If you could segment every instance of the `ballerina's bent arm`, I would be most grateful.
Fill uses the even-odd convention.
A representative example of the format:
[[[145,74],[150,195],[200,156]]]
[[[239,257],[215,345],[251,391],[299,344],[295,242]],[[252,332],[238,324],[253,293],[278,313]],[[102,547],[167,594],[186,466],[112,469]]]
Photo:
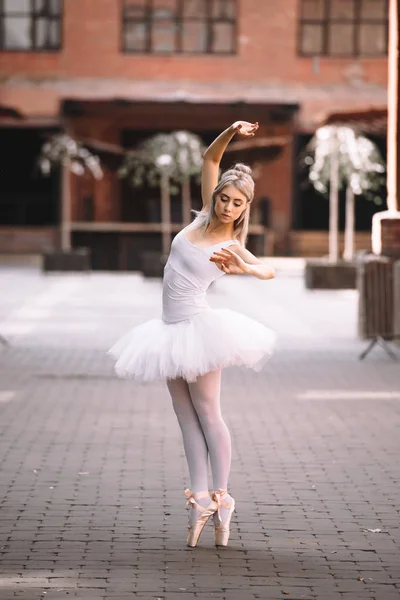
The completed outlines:
[[[219,135],[204,152],[203,159],[201,185],[201,189],[203,206],[203,210],[207,210],[210,204],[213,192],[218,183],[219,175],[219,167],[224,151],[235,134],[239,134],[245,137],[253,137],[259,126],[257,122],[253,124],[245,121],[236,121]]]
[[[211,201],[213,192],[218,183],[219,173],[219,167],[224,151],[235,134],[237,133],[245,137],[253,137],[259,126],[257,122],[253,124],[245,121],[237,121],[219,135],[206,150],[203,156],[202,181],[201,186],[202,192],[203,210],[207,210]],[[265,264],[245,248],[240,245],[236,245],[229,248],[222,249],[218,252],[214,252],[210,259],[214,263],[227,274],[248,274],[260,279],[267,280],[275,277],[275,272],[273,268]]]
[[[244,247],[235,245],[228,248],[224,248],[219,251],[214,252],[210,259],[210,261],[215,263],[219,268],[227,274],[247,274],[263,280],[273,279],[275,276],[275,270],[270,266],[265,264]]]

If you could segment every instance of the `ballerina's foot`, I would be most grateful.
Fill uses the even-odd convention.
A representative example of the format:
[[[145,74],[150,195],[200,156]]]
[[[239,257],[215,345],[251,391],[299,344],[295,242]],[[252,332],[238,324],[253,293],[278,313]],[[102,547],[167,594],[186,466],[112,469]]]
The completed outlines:
[[[227,546],[230,534],[230,524],[235,506],[235,501],[231,495],[225,490],[220,489],[214,492],[212,497],[218,502],[218,511],[213,515],[215,544],[217,546]]]
[[[190,547],[196,547],[198,540],[205,525],[209,519],[218,510],[218,503],[210,497],[208,491],[204,492],[196,492],[192,493],[189,489],[185,489],[185,494],[188,498],[187,507],[190,508],[191,512],[188,529],[187,544]],[[208,498],[209,501],[205,507],[199,502],[201,501],[205,503]],[[196,518],[193,518],[197,512]]]

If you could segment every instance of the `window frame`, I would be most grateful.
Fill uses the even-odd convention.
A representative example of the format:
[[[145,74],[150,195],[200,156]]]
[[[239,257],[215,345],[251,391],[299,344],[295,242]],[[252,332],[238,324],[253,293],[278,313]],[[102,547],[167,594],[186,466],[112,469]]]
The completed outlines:
[[[121,40],[120,49],[121,53],[129,55],[156,56],[220,56],[229,57],[236,56],[238,51],[238,0],[230,0],[234,6],[235,14],[235,18],[214,18],[212,15],[212,4],[213,0],[205,0],[206,6],[206,17],[185,17],[183,9],[185,0],[175,0],[176,4],[176,15],[170,19],[175,23],[176,29],[174,39],[174,47],[172,50],[156,51],[152,48],[152,32],[153,24],[156,20],[153,16],[153,0],[145,0],[144,19],[140,18],[127,18],[125,12],[129,0],[120,0],[120,6]],[[183,50],[183,37],[185,23],[206,23],[207,50]],[[212,26],[216,23],[226,23],[231,25],[232,39],[232,50],[226,51],[212,51]],[[131,23],[143,24],[146,28],[146,40],[145,49],[128,49],[125,41],[126,25]]]
[[[389,25],[388,27],[389,0],[384,0],[385,6],[385,15],[382,19],[374,18],[361,18],[361,12],[362,0],[354,0],[354,16],[352,19],[338,18],[331,18],[331,0],[321,0],[323,3],[323,17],[312,19],[303,17],[303,7],[305,0],[299,0],[298,7],[298,29],[297,52],[299,57],[305,58],[320,57],[334,59],[352,58],[373,59],[385,58],[388,54],[388,45]],[[365,24],[380,25],[384,26],[385,42],[386,51],[382,53],[373,53],[369,54],[360,52],[360,27]],[[347,24],[352,26],[353,48],[353,52],[333,53],[329,52],[329,40],[330,26],[333,24]],[[322,43],[320,52],[305,52],[303,49],[303,29],[304,25],[311,25],[320,26],[322,30]]]
[[[59,14],[54,16],[49,13],[45,17],[48,22],[58,22],[59,30],[59,42],[57,46],[43,47],[37,47],[36,21],[44,17],[35,9],[34,0],[29,0],[30,7],[28,11],[24,12],[12,11],[5,11],[5,4],[4,0],[0,0],[0,52],[9,53],[59,53],[63,48],[63,40],[64,8],[64,0],[59,0],[60,4],[60,9]],[[5,45],[5,30],[4,25],[6,17],[28,17],[30,22],[29,26],[30,32],[30,46],[26,48],[7,48]]]

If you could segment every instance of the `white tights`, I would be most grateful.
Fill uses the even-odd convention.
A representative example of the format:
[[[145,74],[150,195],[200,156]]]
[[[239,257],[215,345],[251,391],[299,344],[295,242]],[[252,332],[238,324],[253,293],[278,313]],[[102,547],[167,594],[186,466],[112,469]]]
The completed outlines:
[[[191,490],[194,494],[208,489],[208,456],[210,460],[214,489],[227,489],[231,462],[231,438],[227,426],[222,417],[220,403],[221,377],[221,371],[217,370],[201,376],[194,382],[189,383],[182,379],[169,380],[167,384],[182,433],[184,447],[189,469]],[[201,503],[204,504],[210,500],[206,500]]]

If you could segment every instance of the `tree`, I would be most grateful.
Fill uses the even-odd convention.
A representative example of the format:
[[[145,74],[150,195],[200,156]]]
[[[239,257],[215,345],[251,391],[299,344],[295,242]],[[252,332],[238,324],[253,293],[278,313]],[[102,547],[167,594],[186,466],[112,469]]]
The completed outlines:
[[[355,227],[354,210],[354,195],[362,195],[378,204],[383,203],[378,193],[385,182],[385,164],[377,146],[371,140],[355,131],[350,127],[329,125],[319,128],[307,147],[307,155],[304,160],[309,167],[309,179],[316,190],[322,194],[329,195],[330,209],[329,236],[329,261],[338,262],[338,226],[339,204],[339,190],[346,187],[345,249],[343,255],[345,260],[352,260],[354,255],[354,231]]]
[[[161,195],[162,229],[162,244],[163,254],[167,254],[169,249],[171,220],[170,211],[170,195],[178,193],[180,188],[182,192],[182,204],[183,220],[186,224],[190,222],[191,199],[190,194],[190,181],[192,176],[200,176],[202,164],[202,155],[205,148],[199,136],[187,131],[176,131],[168,134],[164,133],[157,134],[143,141],[133,150],[127,153],[124,163],[119,172],[121,177],[126,177],[134,187],[142,186],[146,182],[153,187],[160,187]]]
[[[103,175],[99,157],[91,153],[84,145],[77,141],[67,134],[61,133],[53,136],[44,143],[41,149],[38,159],[38,166],[43,175],[48,176],[55,167],[61,167],[61,185],[62,189],[61,194],[62,208],[61,231],[61,248],[63,252],[70,252],[71,248],[71,203],[70,180],[70,172],[80,176],[89,171],[95,179],[101,179]]]

